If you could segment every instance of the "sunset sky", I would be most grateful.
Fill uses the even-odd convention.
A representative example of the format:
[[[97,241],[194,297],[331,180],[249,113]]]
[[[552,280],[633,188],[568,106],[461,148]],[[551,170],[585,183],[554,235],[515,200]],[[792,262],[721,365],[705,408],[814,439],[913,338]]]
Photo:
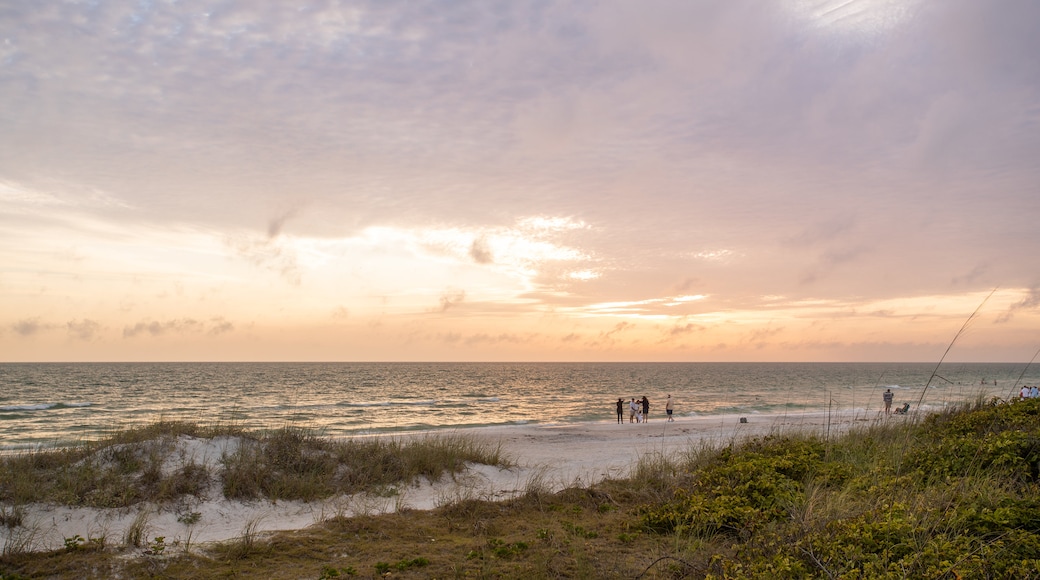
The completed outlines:
[[[1040,3],[1032,0],[789,0],[312,2],[168,0],[0,1],[0,361],[396,361],[938,361],[968,316],[983,307],[950,352],[950,360],[1028,362],[1040,346]]]

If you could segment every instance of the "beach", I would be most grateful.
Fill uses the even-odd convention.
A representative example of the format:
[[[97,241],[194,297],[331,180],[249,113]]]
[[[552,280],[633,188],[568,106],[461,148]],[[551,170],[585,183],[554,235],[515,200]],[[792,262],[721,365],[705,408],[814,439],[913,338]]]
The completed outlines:
[[[719,446],[748,437],[796,432],[837,435],[855,425],[867,425],[879,419],[877,411],[849,410],[839,413],[765,414],[749,415],[743,424],[739,415],[680,417],[669,423],[662,412],[641,423],[590,422],[575,424],[536,424],[459,429],[456,433],[498,445],[514,465],[508,469],[472,464],[466,472],[434,482],[424,481],[374,495],[341,496],[315,502],[230,501],[223,498],[216,483],[204,499],[174,506],[139,505],[120,509],[94,509],[47,505],[26,505],[21,532],[2,527],[0,542],[12,542],[14,533],[33,533],[31,547],[37,551],[60,549],[68,537],[103,538],[110,544],[120,544],[132,525],[142,529],[144,538],[163,537],[167,546],[189,549],[200,544],[232,540],[247,534],[303,529],[333,517],[367,515],[407,510],[428,510],[457,501],[469,499],[504,500],[533,488],[555,491],[574,486],[589,486],[605,479],[625,477],[641,458],[669,456],[705,445]],[[175,469],[186,460],[213,465],[237,446],[233,437],[213,440],[182,436],[169,454],[165,469]],[[393,434],[399,438],[432,436],[425,432]],[[901,421],[907,417],[892,416],[884,420]]]
[[[652,419],[662,417],[666,396],[673,398],[677,419],[725,423],[735,415],[753,417],[785,413],[789,416],[861,409],[877,413],[886,389],[894,393],[894,407],[910,402],[916,409],[929,411],[978,397],[1017,397],[1019,384],[1040,384],[1040,367],[1025,368],[1019,364],[958,364],[936,370],[935,364],[915,363],[165,363],[34,364],[0,364],[0,453],[103,439],[113,432],[165,421],[183,421],[205,425],[240,425],[247,429],[304,428],[334,439],[367,435],[454,431],[472,432],[476,428],[521,425],[580,425],[613,421],[616,400],[648,397]]]

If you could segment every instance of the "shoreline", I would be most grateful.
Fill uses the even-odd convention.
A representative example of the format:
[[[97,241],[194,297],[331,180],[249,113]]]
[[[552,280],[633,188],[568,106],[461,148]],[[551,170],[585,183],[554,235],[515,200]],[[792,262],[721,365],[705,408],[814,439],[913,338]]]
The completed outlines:
[[[172,506],[138,505],[128,508],[102,509],[47,505],[25,505],[25,527],[33,536],[33,551],[59,550],[67,539],[78,535],[85,539],[104,537],[107,543],[121,544],[127,529],[145,519],[146,538],[164,536],[167,545],[187,549],[201,544],[233,540],[251,533],[300,530],[335,516],[371,515],[411,509],[429,510],[455,501],[469,499],[504,500],[534,488],[555,492],[570,487],[591,485],[610,478],[625,478],[643,457],[671,456],[685,449],[719,445],[765,434],[809,433],[838,435],[852,427],[886,419],[863,409],[834,413],[744,415],[749,421],[740,424],[740,415],[701,417],[679,417],[669,423],[663,415],[641,424],[601,422],[514,425],[369,435],[373,437],[435,437],[447,432],[496,444],[516,465],[509,469],[473,464],[465,472],[434,482],[425,481],[392,490],[380,496],[364,494],[336,497],[314,502],[282,501],[230,501],[222,498],[216,485],[208,495],[210,499],[181,501],[180,516]],[[172,455],[215,464],[227,450],[226,443],[184,437]],[[0,542],[9,543],[16,540],[17,529],[0,529]],[[188,513],[197,514],[192,523],[185,523],[184,502]],[[892,416],[888,420],[903,420],[912,415]]]
[[[448,425],[425,425],[421,427],[389,427],[352,430],[345,433],[326,434],[324,426],[309,426],[306,421],[290,421],[278,426],[246,427],[251,431],[263,431],[279,429],[283,427],[296,427],[333,440],[360,439],[374,437],[397,437],[434,436],[446,434],[457,434],[481,436],[497,433],[509,433],[514,430],[533,429],[572,429],[580,431],[587,429],[594,431],[599,427],[617,425],[613,419],[606,419],[601,416],[595,419],[581,418],[572,420],[543,422],[536,420],[513,422]],[[815,421],[821,417],[826,418],[828,411],[824,408],[810,407],[796,410],[770,411],[761,412],[753,410],[715,414],[688,413],[675,415],[675,424],[681,423],[693,425],[700,432],[706,424],[722,429],[737,423],[740,417],[746,417],[749,422],[772,421],[782,417],[788,424],[800,419]],[[59,439],[48,439],[34,442],[0,446],[0,456],[39,451],[48,452],[108,438],[110,433],[166,421],[175,422],[194,422],[192,417],[160,414],[104,429],[90,435],[79,438]],[[882,415],[882,410],[866,407],[831,410],[831,418],[846,417],[853,415],[874,419]],[[652,414],[650,424],[655,425],[667,421],[663,410]],[[931,412],[942,407],[926,404],[921,406],[922,412]],[[627,425],[627,410],[624,418]],[[648,425],[637,425],[645,429]]]

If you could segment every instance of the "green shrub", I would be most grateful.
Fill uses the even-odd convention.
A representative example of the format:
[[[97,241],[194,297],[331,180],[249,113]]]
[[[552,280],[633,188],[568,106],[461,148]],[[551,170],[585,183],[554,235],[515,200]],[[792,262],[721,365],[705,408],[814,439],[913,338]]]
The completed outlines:
[[[677,489],[673,501],[643,508],[643,519],[647,527],[660,532],[675,531],[688,531],[704,535],[711,535],[720,532],[734,534],[750,532],[768,522],[779,520],[787,515],[789,507],[804,502],[804,484],[810,473],[820,470],[823,464],[824,445],[816,439],[785,439],[768,437],[751,441],[746,448],[737,450],[729,449],[719,455],[715,462],[704,466],[690,476],[693,483],[690,489]]]
[[[1040,556],[1040,486],[1036,475],[1040,461],[1040,400],[1010,404],[982,403],[931,416],[922,422],[870,428],[826,444],[814,438],[763,438],[730,447],[679,478],[687,483],[668,501],[643,506],[640,511],[647,530],[715,542],[714,553],[704,567],[723,577],[942,578],[1036,578]],[[720,549],[722,540],[733,549]]]

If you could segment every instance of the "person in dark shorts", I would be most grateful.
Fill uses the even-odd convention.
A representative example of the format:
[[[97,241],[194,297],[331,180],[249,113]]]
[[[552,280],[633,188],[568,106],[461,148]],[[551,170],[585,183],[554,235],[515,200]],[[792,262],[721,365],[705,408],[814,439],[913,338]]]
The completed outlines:
[[[644,422],[648,421],[648,416],[650,404],[646,396],[643,396],[641,400],[643,420]]]
[[[673,413],[673,401],[670,394],[667,397],[665,408],[668,422],[674,422]]]
[[[624,424],[623,417],[624,402],[622,398],[619,398],[616,405],[617,411],[617,420],[618,424]]]

